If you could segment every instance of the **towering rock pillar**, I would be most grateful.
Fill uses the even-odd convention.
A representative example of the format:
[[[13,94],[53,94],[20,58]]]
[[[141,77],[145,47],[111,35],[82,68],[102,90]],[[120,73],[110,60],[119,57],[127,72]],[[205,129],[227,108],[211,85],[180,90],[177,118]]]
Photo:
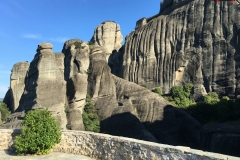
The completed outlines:
[[[53,114],[60,123],[61,124],[61,128],[65,129],[67,121],[65,111],[65,103],[66,84],[64,80],[64,76],[62,71],[59,68],[56,62],[55,55],[52,50],[53,45],[49,43],[42,43],[38,45],[37,52],[33,60],[30,65],[29,71],[25,83],[25,90],[20,102],[19,109],[18,107],[17,111],[21,111],[25,110],[25,111],[33,109],[43,109],[47,107]]]
[[[4,101],[7,105],[11,111],[12,112],[13,112],[18,108],[20,99],[24,91],[25,85],[25,79],[27,72],[29,68],[29,63],[27,62],[19,62],[14,65],[11,71],[12,72],[10,78],[10,88],[6,95],[4,99]]]
[[[87,90],[88,84],[89,52],[90,51],[89,46],[87,42],[82,42],[82,41],[78,39],[75,39],[65,42],[63,50],[65,57],[64,61],[65,67],[64,73],[65,77],[65,79],[67,82],[67,98],[68,102],[67,115],[68,123],[67,127],[68,129],[77,130],[84,130],[84,126],[83,122],[82,117],[83,110],[86,103],[85,99],[86,99]]]
[[[104,50],[107,55],[107,60],[114,50],[117,51],[122,47],[122,43],[123,39],[120,28],[119,24],[117,24],[114,22],[110,21],[106,21],[101,24],[94,30],[94,34],[91,40],[91,42],[95,43],[100,46],[102,46]]]

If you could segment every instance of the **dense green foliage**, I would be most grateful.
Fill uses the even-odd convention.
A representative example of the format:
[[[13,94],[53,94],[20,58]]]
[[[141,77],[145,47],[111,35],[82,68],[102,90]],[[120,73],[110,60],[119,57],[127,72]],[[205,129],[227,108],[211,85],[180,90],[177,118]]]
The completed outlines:
[[[21,127],[21,133],[20,135],[16,137],[16,140],[14,146],[18,154],[45,154],[49,153],[52,148],[58,143],[60,142],[61,138],[61,132],[59,124],[57,123],[55,119],[52,115],[51,112],[46,109],[47,110],[32,110],[27,113],[22,122]]]
[[[183,86],[176,86],[172,87],[171,91],[169,96],[164,96],[164,98],[171,102],[173,105],[186,111],[200,122],[204,124],[211,122],[221,122],[232,121],[236,121],[240,120],[240,97],[238,97],[236,101],[231,100],[228,96],[224,96],[220,99],[217,93],[213,92],[209,92],[208,95],[204,96],[201,101],[195,102],[194,101],[190,99],[191,90],[193,86],[192,84],[187,84]]]
[[[2,102],[0,102],[0,109],[1,115],[1,119],[3,122],[7,120],[7,119],[10,114],[10,113],[9,109],[8,109],[6,104]]]
[[[190,99],[191,90],[193,86],[193,85],[189,83],[183,86],[176,86],[172,87],[171,91],[170,92],[171,98],[167,100],[169,100],[171,101],[179,107],[181,108],[185,108],[196,103]]]
[[[100,123],[98,119],[98,115],[96,114],[94,104],[91,100],[90,96],[88,94],[86,97],[86,104],[84,108],[84,111],[82,115],[83,121],[85,128],[86,131],[99,132],[100,132]]]
[[[161,95],[162,95],[162,89],[160,87],[156,87],[153,91],[153,92],[158,94]]]
[[[233,121],[240,120],[240,99],[237,99],[235,102],[228,97],[227,96],[223,96],[220,100],[216,92],[211,92],[207,94],[209,95],[203,97],[203,101],[198,102],[198,103],[187,108],[186,107],[186,111],[203,124],[205,124],[211,122],[218,122]]]

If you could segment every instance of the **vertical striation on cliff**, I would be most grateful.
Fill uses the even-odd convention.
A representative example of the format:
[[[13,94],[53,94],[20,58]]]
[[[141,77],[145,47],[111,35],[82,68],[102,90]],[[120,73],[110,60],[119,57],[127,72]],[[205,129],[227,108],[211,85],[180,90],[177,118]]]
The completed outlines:
[[[13,112],[18,108],[20,99],[24,91],[25,85],[25,79],[27,72],[29,68],[29,63],[27,62],[19,62],[14,65],[11,71],[10,82],[10,87],[3,101],[4,102],[5,102],[11,111],[12,112]]]
[[[103,49],[107,54],[107,59],[108,61],[108,57],[114,52],[119,51],[119,50],[122,46],[123,37],[120,29],[120,25],[115,23],[114,21],[107,21],[97,26],[98,27],[94,30],[94,34],[91,40],[91,42],[103,47]]]
[[[238,64],[239,45],[240,15],[240,6],[235,3],[229,2],[219,2],[200,0],[196,1],[190,0],[174,0],[166,1],[162,1],[160,13],[152,18],[146,19],[147,23],[140,27],[137,27],[135,31],[131,32],[126,38],[123,60],[123,78],[130,81],[138,83],[145,83],[148,87],[161,86],[166,94],[173,85],[177,85],[190,82],[195,85],[195,91],[205,93],[210,91],[214,91],[222,95],[234,96],[240,93],[239,83]]]
[[[49,43],[42,43],[38,45],[37,52],[34,58],[30,64],[29,70],[26,77],[25,85],[25,89],[20,101],[19,107],[16,111],[20,112],[23,111],[27,111],[33,109],[43,109],[48,107],[49,109],[57,119],[60,123],[62,128],[66,128],[66,115],[64,111],[65,109],[65,103],[66,84],[64,80],[64,74],[59,68],[56,62],[55,55],[52,50],[53,46]]]

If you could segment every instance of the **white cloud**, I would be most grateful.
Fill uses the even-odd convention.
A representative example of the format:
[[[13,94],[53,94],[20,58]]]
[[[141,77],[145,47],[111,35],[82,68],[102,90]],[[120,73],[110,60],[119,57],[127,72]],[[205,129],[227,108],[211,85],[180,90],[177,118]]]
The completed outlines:
[[[49,41],[61,43],[66,42],[68,39],[69,41],[69,38],[63,37],[50,38],[46,37],[44,38],[40,35],[42,34],[34,34],[30,33],[32,34],[23,34],[22,38],[23,36],[23,38],[32,39],[41,40],[45,41]]]
[[[36,39],[42,39],[41,35],[39,34],[25,34],[24,33],[23,38]]]

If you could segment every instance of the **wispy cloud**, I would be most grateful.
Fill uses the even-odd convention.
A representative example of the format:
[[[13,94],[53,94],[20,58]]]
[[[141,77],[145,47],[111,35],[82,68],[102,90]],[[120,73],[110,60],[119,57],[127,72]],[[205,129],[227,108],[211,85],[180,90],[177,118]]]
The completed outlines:
[[[34,39],[42,39],[41,35],[39,34],[23,34],[23,38]]]
[[[46,37],[42,37],[41,34],[34,34],[30,33],[32,34],[23,34],[23,36],[21,37],[28,39],[33,39],[46,41],[50,41],[60,43],[66,42],[69,38],[64,37],[50,38]]]

